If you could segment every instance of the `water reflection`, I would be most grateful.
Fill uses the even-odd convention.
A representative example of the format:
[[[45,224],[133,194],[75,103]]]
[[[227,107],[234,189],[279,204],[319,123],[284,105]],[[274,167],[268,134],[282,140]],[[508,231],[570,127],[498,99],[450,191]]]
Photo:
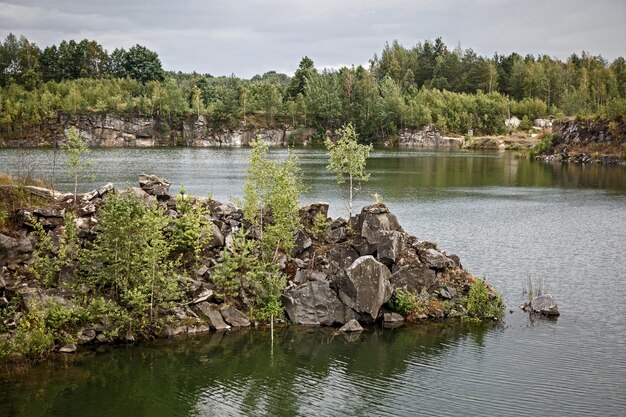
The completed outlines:
[[[318,412],[327,415],[338,409],[353,416],[364,404],[375,408],[384,403],[389,382],[400,379],[414,362],[437,362],[433,358],[466,343],[479,351],[486,333],[497,331],[498,326],[475,323],[423,323],[409,328],[385,329],[370,329],[359,335],[342,335],[328,329],[289,327],[277,330],[273,347],[267,331],[259,330],[211,333],[201,338],[159,341],[141,346],[112,348],[106,353],[91,353],[77,358],[67,357],[36,367],[24,375],[11,377],[8,391],[0,391],[0,415],[15,416],[116,416],[121,415],[144,416],[231,415],[295,415],[311,411],[311,404],[316,403]]]

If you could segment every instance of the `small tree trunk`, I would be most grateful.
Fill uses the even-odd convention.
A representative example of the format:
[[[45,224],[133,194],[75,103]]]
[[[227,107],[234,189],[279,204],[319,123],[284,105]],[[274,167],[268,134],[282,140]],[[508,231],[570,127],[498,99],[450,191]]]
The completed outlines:
[[[351,218],[352,214],[353,193],[353,186],[352,173],[350,173],[349,176],[349,218]]]

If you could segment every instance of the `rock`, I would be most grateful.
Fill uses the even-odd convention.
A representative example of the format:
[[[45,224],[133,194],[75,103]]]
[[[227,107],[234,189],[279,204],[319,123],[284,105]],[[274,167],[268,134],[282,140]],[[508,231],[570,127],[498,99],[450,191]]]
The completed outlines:
[[[77,346],[74,344],[67,344],[58,349],[58,351],[61,353],[75,353],[77,349]]]
[[[225,322],[230,325],[234,327],[249,327],[251,324],[249,320],[244,313],[240,311],[233,306],[226,306],[228,307],[223,307],[220,311]]]
[[[327,219],[328,215],[329,204],[324,202],[316,202],[309,205],[303,207],[299,210],[299,214],[301,221],[304,230],[314,230],[315,226],[315,222],[316,216],[322,216]]]
[[[185,326],[173,326],[165,325],[163,331],[166,337],[173,337],[185,334],[187,334],[187,327]]]
[[[189,303],[192,304],[197,304],[208,300],[212,298],[215,292],[211,289],[204,289]]]
[[[7,307],[9,304],[9,303],[6,297],[0,297],[0,309]]]
[[[346,309],[337,296],[337,295],[330,287],[328,282],[318,281],[311,281],[297,287],[285,291],[282,297],[282,301],[290,321],[296,324],[309,325],[325,325],[329,326],[346,322]]]
[[[217,306],[204,301],[194,306],[195,311],[203,318],[207,321],[211,329],[220,330],[228,330],[231,326],[225,323],[221,315]]]
[[[195,271],[196,276],[201,277],[205,275],[208,272],[209,268],[209,267],[203,264]]]
[[[550,294],[547,294],[536,297],[534,297],[530,305],[533,312],[536,313],[547,316],[559,316],[560,313],[555,300]]]
[[[438,269],[442,269],[448,265],[448,260],[443,254],[438,251],[434,249],[426,249],[424,250],[420,250],[419,253],[420,260],[427,265],[432,268]]]
[[[37,215],[42,217],[55,218],[63,218],[65,214],[65,209],[51,208],[38,208],[33,210],[33,213]]]
[[[438,289],[435,293],[445,300],[450,300],[454,298],[458,297],[458,295],[457,291],[454,287],[450,285],[447,285],[443,287]]]
[[[339,297],[344,304],[357,312],[362,314],[367,321],[374,321],[377,319],[380,307],[389,300],[392,294],[392,288],[389,281],[391,274],[388,268],[383,264],[379,262],[370,255],[359,258],[353,262],[351,266],[346,270],[346,276],[339,283]]]
[[[301,231],[297,234],[294,245],[291,251],[291,257],[295,257],[302,253],[305,250],[312,246],[312,240],[305,232]]]
[[[216,216],[221,219],[225,219],[231,217],[237,213],[242,211],[234,205],[229,203],[230,204],[222,204],[212,209],[212,214]]]
[[[147,205],[154,205],[157,201],[156,197],[150,194],[144,190],[140,188],[135,187],[131,187],[126,190],[120,192],[120,195],[124,195],[131,194],[136,198],[143,201]]]
[[[79,333],[78,338],[78,343],[82,345],[84,344],[91,343],[96,337],[96,331],[92,329],[84,329]]]
[[[338,270],[344,270],[350,266],[359,256],[358,252],[348,243],[344,243],[331,246],[326,255],[332,267],[331,269],[335,272]]]
[[[33,245],[28,238],[14,238],[0,233],[0,267],[13,263],[21,263],[25,261],[30,257],[33,250]]]
[[[205,248],[220,248],[224,246],[225,240],[223,235],[219,227],[215,223],[211,222],[210,226],[208,226],[211,230],[202,230],[202,235],[203,239],[206,235],[206,234],[211,233],[211,237],[207,244],[206,244]]]
[[[97,189],[97,192],[100,197],[103,197],[110,192],[114,190],[114,186],[113,183],[109,182],[108,183],[101,187]]]
[[[415,264],[402,267],[392,274],[390,278],[390,283],[393,290],[401,289],[409,292],[416,293],[420,292],[424,288],[428,289],[430,287],[435,283],[436,277],[435,272],[423,264]]]
[[[396,261],[403,248],[403,233],[396,231],[392,231],[390,232],[381,232],[381,239],[377,245],[376,243],[377,259],[385,265],[391,265]]]
[[[369,243],[374,244],[379,243],[387,239],[388,235],[384,232],[403,231],[395,215],[389,212],[388,208],[381,204],[364,207],[359,215],[358,222],[358,228],[357,230],[362,237],[366,239]]]
[[[347,238],[347,231],[346,227],[340,227],[336,228],[331,228],[327,231],[325,239],[327,242],[332,244],[345,241]]]
[[[344,332],[359,332],[364,330],[362,326],[360,324],[356,319],[351,319],[340,328],[339,331]]]
[[[45,313],[53,306],[60,306],[67,309],[73,308],[70,299],[71,294],[65,292],[59,289],[52,288],[41,292],[38,288],[24,287],[20,287],[17,291],[21,296],[28,312],[37,311]]]
[[[198,323],[198,324],[187,326],[186,330],[188,335],[194,335],[199,334],[206,333],[210,331],[210,326],[206,325],[207,324]]]
[[[158,177],[154,175],[140,174],[139,178],[139,182],[140,188],[149,194],[149,195],[157,197],[157,199],[165,201],[170,198],[169,190],[171,183],[164,179]]]
[[[402,322],[404,321],[404,317],[394,312],[383,313],[383,319],[384,323],[395,323]]]
[[[103,333],[98,333],[95,339],[98,343],[109,343],[111,342],[111,338],[107,336]]]

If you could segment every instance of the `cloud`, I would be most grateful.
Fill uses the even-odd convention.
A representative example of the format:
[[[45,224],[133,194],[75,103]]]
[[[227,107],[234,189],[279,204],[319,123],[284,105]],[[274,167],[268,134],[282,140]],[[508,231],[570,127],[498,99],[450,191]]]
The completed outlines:
[[[592,6],[580,0],[526,1],[471,0],[462,2],[451,0],[286,0],[278,1],[256,0],[194,0],[183,2],[164,0],[123,1],[77,0],[8,0],[0,3],[0,34],[11,32],[24,35],[41,46],[57,43],[64,39],[95,39],[109,50],[139,43],[157,51],[166,69],[248,77],[271,70],[293,72],[304,54],[312,57],[317,65],[335,68],[346,63],[364,64],[387,43],[397,39],[406,46],[440,36],[453,48],[459,41],[465,49],[470,47],[480,54],[491,56],[496,52],[542,53],[563,58],[582,49],[611,59],[624,54],[622,42],[626,37],[626,4],[622,1],[597,0]]]

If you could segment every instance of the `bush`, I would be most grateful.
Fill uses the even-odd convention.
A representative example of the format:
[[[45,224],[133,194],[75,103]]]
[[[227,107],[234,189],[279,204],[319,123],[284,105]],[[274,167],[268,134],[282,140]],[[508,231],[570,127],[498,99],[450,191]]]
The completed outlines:
[[[200,204],[192,204],[191,198],[185,194],[185,190],[182,186],[176,198],[176,209],[180,216],[173,220],[171,227],[171,235],[170,240],[172,247],[172,251],[177,255],[179,260],[186,266],[193,264],[199,260],[199,256],[203,248],[212,238],[212,231],[210,219],[208,219],[209,213],[208,209]]]
[[[489,288],[484,279],[478,279],[471,287],[469,293],[464,299],[465,307],[469,316],[478,319],[496,319],[501,317],[504,306],[501,296],[497,293],[491,293]]]
[[[540,155],[550,153],[554,146],[554,137],[551,133],[542,137],[539,143],[530,148],[528,152],[530,158],[534,158]]]
[[[122,195],[110,194],[98,212],[99,218],[98,234],[92,249],[85,253],[83,260],[85,267],[83,272],[85,281],[96,294],[111,293],[116,301],[137,319],[137,323],[152,323],[156,309],[170,307],[173,301],[180,298],[177,282],[173,273],[173,263],[167,260],[170,253],[170,246],[163,233],[168,219],[154,206],[148,206],[131,194]]]

